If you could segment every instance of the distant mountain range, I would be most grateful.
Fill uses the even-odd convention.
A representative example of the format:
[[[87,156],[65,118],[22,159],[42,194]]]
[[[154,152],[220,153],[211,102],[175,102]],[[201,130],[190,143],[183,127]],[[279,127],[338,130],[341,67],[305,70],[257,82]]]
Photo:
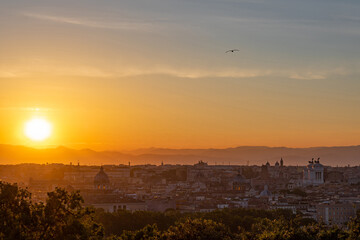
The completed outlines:
[[[233,148],[217,149],[176,149],[154,148],[142,149],[131,151],[122,152],[118,151],[96,151],[88,149],[77,150],[60,146],[56,148],[40,149],[36,149],[23,146],[5,145],[0,145],[0,164],[39,163],[59,163],[68,164],[71,162],[75,164],[79,163],[83,165],[128,164],[129,162],[133,165],[146,164],[180,164],[193,164],[201,160],[210,164],[255,165],[265,164],[268,160],[272,165],[282,157],[284,161],[285,165],[306,165],[311,158],[321,158],[320,162],[326,165],[338,166],[352,165],[360,165],[360,146],[315,147],[305,148],[272,147],[258,146],[242,146]]]

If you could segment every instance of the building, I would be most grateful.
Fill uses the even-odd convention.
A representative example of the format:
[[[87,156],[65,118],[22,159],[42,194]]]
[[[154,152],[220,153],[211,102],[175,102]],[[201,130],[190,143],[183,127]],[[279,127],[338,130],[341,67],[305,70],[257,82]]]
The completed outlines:
[[[63,180],[66,181],[67,185],[71,185],[75,189],[82,190],[86,189],[91,190],[89,189],[94,189],[94,178],[99,172],[99,168],[94,166],[82,166],[78,165],[76,166],[71,166],[67,168],[64,172]],[[112,187],[118,187],[127,184],[131,178],[130,177],[130,168],[126,166],[115,166],[109,165],[104,167],[103,168],[104,172],[106,168],[106,174],[108,178],[111,183]]]
[[[313,158],[305,168],[304,166],[303,175],[303,181],[304,185],[319,185],[324,183],[324,167],[320,162],[320,158],[317,159],[319,160],[315,160],[315,162]]]
[[[330,183],[341,183],[345,182],[344,174],[342,172],[338,171],[331,171],[326,174],[325,182]]]
[[[114,200],[107,201],[93,202],[91,205],[96,208],[101,208],[105,210],[103,211],[114,213],[112,212],[116,212],[120,210],[124,210],[133,212],[136,211],[146,211],[147,209],[146,203],[142,201],[131,199],[112,199]]]
[[[110,183],[108,175],[105,173],[103,168],[101,165],[100,170],[97,174],[94,179],[94,188],[100,190],[106,190],[110,189]]]
[[[329,202],[326,202],[319,204],[316,206],[316,210],[317,220],[323,222],[327,224],[341,225],[347,222],[352,218],[356,216],[356,212],[360,207],[360,203],[358,202],[350,203],[352,202],[339,203]]]
[[[188,168],[187,173],[187,181],[192,182],[197,181],[206,182],[212,176],[213,170],[208,164],[202,161],[200,161],[196,164],[193,164],[195,165],[191,168]]]
[[[239,172],[234,178],[232,182],[232,190],[236,191],[240,193],[244,193],[249,190],[250,190],[251,186],[249,182],[249,180],[245,179],[242,175],[240,171]]]
[[[272,194],[269,190],[267,184],[266,186],[265,184],[264,189],[260,194],[259,197],[262,198],[269,198],[273,195]]]
[[[147,210],[150,211],[160,212],[164,212],[171,209],[174,210],[176,209],[176,201],[173,199],[152,199],[146,201]]]

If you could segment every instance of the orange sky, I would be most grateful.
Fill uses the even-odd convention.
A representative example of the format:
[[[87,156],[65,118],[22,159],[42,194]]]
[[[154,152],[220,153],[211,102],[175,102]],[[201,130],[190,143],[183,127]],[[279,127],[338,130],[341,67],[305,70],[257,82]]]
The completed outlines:
[[[131,149],[145,147],[193,148],[202,147],[226,147],[242,145],[258,145],[299,147],[304,146],[347,145],[356,144],[360,136],[359,131],[355,128],[358,118],[353,105],[344,106],[333,100],[322,97],[316,99],[315,93],[302,97],[300,91],[295,87],[292,93],[286,93],[288,89],[268,90],[266,81],[258,79],[256,84],[245,81],[222,80],[222,87],[217,87],[217,80],[184,80],[180,83],[160,76],[156,79],[137,79],[125,80],[114,83],[110,80],[99,81],[95,80],[82,80],[55,78],[51,81],[45,80],[14,80],[11,84],[7,83],[7,90],[2,96],[2,103],[9,103],[1,105],[0,142],[40,147],[62,145],[78,148],[111,149]],[[33,143],[23,135],[24,122],[34,117],[43,117],[53,124],[53,134],[47,141]]]
[[[245,145],[287,146],[292,147],[349,145],[360,145],[360,81],[360,45],[359,25],[354,22],[360,8],[358,3],[341,3],[331,0],[326,5],[282,2],[283,12],[279,10],[278,2],[270,0],[264,3],[267,7],[248,1],[233,2],[229,1],[209,3],[205,6],[195,1],[171,1],[166,4],[159,0],[147,1],[106,1],[102,4],[81,0],[75,4],[71,1],[38,1],[34,2],[5,0],[0,3],[0,140],[0,144],[12,144],[42,147],[63,145],[76,148],[111,149],[129,149],[149,147],[189,148],[230,147]],[[44,117],[53,124],[53,133],[50,138],[42,142],[34,142],[26,138],[23,133],[24,123],[34,117]],[[234,54],[224,54],[229,47],[241,49]]]

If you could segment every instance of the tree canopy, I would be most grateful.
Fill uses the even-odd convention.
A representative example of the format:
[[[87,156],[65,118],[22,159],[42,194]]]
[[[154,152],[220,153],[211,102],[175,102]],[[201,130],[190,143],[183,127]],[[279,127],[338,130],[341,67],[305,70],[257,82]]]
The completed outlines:
[[[60,239],[102,239],[104,235],[104,231],[102,226],[93,221],[93,210],[91,209],[82,207],[83,200],[79,192],[68,193],[64,189],[56,188],[55,191],[48,193],[48,197],[45,203],[40,202],[36,203],[32,202],[30,193],[26,189],[21,189],[15,184],[11,184],[0,182],[0,239],[14,239],[18,240],[27,239]]]

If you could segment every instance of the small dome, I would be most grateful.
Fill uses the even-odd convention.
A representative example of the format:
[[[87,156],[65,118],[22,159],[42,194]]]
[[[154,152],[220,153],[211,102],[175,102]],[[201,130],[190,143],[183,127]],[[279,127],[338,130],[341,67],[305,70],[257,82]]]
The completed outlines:
[[[268,190],[268,186],[266,185],[265,184],[264,189],[260,194],[260,197],[268,197],[272,196],[271,192]]]
[[[275,166],[279,166],[280,165],[278,161],[276,161]]]
[[[247,181],[240,173],[236,175],[233,180],[233,183],[246,183]]]
[[[109,184],[110,182],[107,174],[104,172],[103,167],[101,167],[99,172],[97,174],[94,179],[94,184],[96,185],[100,184],[104,185],[105,184]]]

